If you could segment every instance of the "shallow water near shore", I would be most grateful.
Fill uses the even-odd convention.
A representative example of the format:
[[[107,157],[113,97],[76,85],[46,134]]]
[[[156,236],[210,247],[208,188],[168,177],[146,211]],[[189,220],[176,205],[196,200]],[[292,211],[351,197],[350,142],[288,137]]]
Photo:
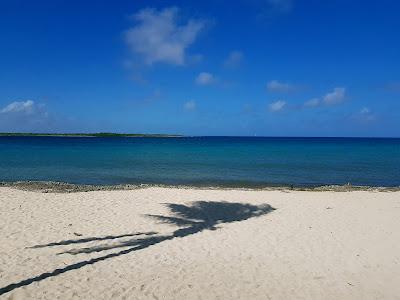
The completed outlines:
[[[128,184],[149,184],[236,187],[295,186],[343,185],[349,183],[353,185],[391,187],[400,186],[400,139],[348,138],[270,138],[248,137],[191,137],[169,138],[117,138],[51,137],[0,137],[0,181],[8,182],[33,180],[38,181],[57,181],[78,184],[107,185]]]

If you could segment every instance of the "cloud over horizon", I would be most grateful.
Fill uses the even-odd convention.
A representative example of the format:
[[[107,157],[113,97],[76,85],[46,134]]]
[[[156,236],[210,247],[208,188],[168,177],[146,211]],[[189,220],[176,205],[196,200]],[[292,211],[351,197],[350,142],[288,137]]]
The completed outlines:
[[[35,109],[35,105],[34,101],[30,100],[26,100],[28,101],[15,101],[7,105],[3,108],[0,111],[1,114],[12,113],[20,113],[29,114],[33,113]]]
[[[362,107],[359,112],[355,116],[358,121],[363,122],[371,122],[376,120],[376,117],[368,107]]]
[[[106,127],[111,125],[106,120],[96,121],[90,121],[61,113],[53,112],[43,103],[33,100],[19,100],[11,102],[0,107],[0,132],[23,132],[46,133],[71,133],[82,132],[109,131]]]
[[[38,104],[32,100],[26,100],[24,101],[16,101],[12,102],[0,109],[0,131],[5,131],[26,130],[30,131],[36,128],[41,126],[49,121],[49,114],[44,105]]]
[[[184,65],[186,61],[186,50],[196,39],[205,26],[205,21],[200,20],[190,19],[185,24],[178,24],[179,10],[177,7],[170,7],[162,10],[158,10],[150,8],[143,9],[133,15],[133,19],[136,21],[136,25],[132,27],[125,32],[125,41],[132,52],[142,57],[145,64],[150,65],[157,63],[165,63],[175,65]]]

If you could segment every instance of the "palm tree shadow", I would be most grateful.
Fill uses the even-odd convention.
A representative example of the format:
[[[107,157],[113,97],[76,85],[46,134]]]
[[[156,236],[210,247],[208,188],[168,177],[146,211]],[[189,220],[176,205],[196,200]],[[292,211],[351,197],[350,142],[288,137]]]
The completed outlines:
[[[264,215],[274,209],[269,204],[260,205],[256,205],[237,203],[204,201],[197,201],[190,206],[175,204],[166,204],[171,212],[173,213],[174,217],[155,215],[147,215],[165,223],[167,223],[175,225],[179,227],[184,227],[173,232],[173,237],[184,237],[207,229],[210,230],[216,230],[220,224],[237,222]]]
[[[201,232],[205,230],[217,230],[222,224],[243,221],[252,218],[262,216],[274,210],[269,204],[257,205],[238,203],[203,201],[196,201],[192,205],[172,204],[165,204],[171,212],[172,216],[152,215],[145,215],[162,223],[178,226],[179,228],[168,235],[158,235],[154,232],[136,233],[113,236],[99,237],[94,237],[83,239],[61,241],[42,245],[37,245],[29,248],[34,248],[53,247],[61,245],[73,245],[96,241],[111,240],[111,243],[96,246],[75,248],[58,254],[69,254],[73,255],[95,253],[106,251],[118,250],[124,248],[123,250],[117,251],[95,258],[78,262],[49,272],[43,273],[35,277],[25,279],[19,282],[10,284],[0,289],[0,295],[4,294],[20,287],[26,286],[39,281],[65,273],[69,271],[76,270],[88,265],[92,265],[98,262],[147,248],[167,240],[171,240],[177,238],[181,238]],[[118,238],[140,236],[139,235],[146,237],[132,238],[128,240],[118,241]]]

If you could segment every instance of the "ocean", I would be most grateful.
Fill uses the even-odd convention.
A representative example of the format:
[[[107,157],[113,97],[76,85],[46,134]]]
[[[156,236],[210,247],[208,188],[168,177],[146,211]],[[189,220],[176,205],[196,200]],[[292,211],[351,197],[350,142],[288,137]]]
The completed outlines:
[[[0,181],[56,181],[79,184],[111,185],[116,184],[150,184],[239,187],[259,187],[287,185],[300,186],[315,186],[333,184],[347,184],[369,186],[400,186],[400,139],[378,138],[281,138],[247,137],[190,137],[168,138],[132,138],[118,137],[114,138],[66,137],[0,137]]]

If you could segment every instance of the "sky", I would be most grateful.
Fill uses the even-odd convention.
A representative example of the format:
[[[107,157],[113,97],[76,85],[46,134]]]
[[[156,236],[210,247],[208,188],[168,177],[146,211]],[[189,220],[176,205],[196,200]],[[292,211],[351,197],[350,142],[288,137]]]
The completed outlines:
[[[154,1],[124,0],[116,1],[40,0],[0,0],[0,132],[93,132],[160,133],[195,135],[280,136],[400,137],[400,1],[344,0],[325,1],[321,0]]]

